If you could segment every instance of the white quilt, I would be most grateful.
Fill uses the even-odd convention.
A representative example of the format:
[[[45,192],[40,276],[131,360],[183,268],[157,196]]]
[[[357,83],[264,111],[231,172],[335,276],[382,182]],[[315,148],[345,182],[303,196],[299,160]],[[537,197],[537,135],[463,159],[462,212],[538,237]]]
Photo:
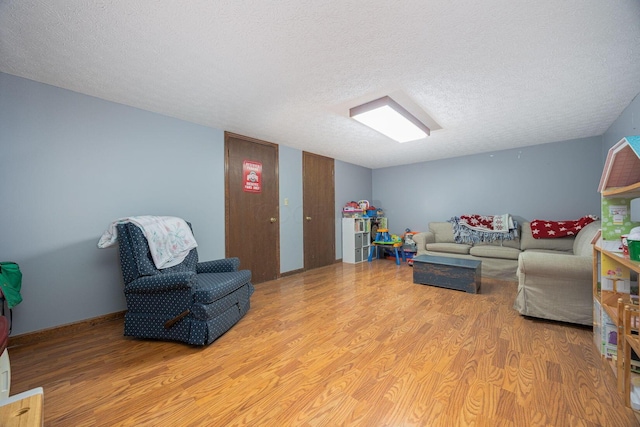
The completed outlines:
[[[167,268],[180,264],[197,244],[189,226],[183,219],[169,216],[133,216],[119,219],[111,223],[98,242],[98,248],[104,248],[114,245],[117,240],[117,230],[116,225],[121,223],[130,222],[138,226],[146,237],[155,266],[159,269]]]

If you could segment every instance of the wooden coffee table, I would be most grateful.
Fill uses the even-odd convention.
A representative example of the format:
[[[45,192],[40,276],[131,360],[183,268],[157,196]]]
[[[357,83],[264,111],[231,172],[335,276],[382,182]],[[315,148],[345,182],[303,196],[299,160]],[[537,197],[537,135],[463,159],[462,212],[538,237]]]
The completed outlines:
[[[429,285],[464,291],[470,293],[478,293],[481,286],[481,261],[456,258],[425,255],[421,255],[413,258],[413,283]]]

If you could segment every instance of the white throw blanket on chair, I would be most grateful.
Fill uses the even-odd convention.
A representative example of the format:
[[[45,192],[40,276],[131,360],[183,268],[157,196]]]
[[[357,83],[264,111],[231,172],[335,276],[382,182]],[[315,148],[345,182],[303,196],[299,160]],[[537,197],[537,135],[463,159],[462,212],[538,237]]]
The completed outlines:
[[[197,244],[189,226],[183,219],[169,216],[133,216],[119,219],[111,223],[98,242],[98,247],[103,248],[114,245],[117,240],[117,224],[130,222],[138,226],[146,237],[155,266],[159,269],[167,268],[180,264]]]

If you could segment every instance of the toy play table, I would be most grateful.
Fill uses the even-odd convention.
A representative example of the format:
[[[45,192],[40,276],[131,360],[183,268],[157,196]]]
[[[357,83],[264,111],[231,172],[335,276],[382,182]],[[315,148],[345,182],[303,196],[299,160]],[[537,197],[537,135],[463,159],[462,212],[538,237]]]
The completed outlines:
[[[404,253],[402,249],[403,242],[380,242],[374,241],[371,245],[370,251],[369,253],[368,262],[372,261],[374,251],[376,251],[378,258],[380,254],[378,248],[382,247],[384,248],[393,249],[395,254],[396,262],[397,266],[401,264],[400,259],[404,260]]]

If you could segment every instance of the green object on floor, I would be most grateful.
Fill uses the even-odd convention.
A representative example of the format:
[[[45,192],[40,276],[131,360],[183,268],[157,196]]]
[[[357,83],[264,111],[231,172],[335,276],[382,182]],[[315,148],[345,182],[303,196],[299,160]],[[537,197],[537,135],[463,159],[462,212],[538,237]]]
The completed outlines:
[[[7,301],[8,306],[10,309],[19,304],[22,300],[21,294],[20,294],[22,278],[22,274],[18,265],[13,262],[0,262],[0,287]]]

